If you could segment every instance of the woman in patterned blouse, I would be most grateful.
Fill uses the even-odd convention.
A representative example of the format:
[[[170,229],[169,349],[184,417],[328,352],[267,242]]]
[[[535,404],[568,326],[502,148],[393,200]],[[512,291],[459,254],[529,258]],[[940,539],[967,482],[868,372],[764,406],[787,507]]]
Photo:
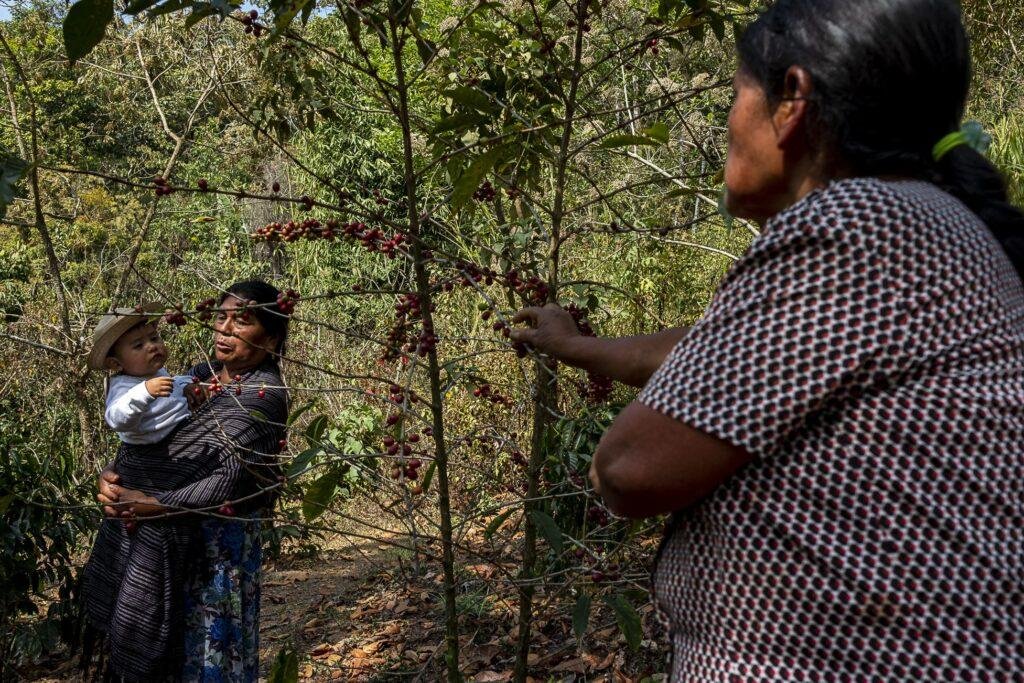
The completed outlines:
[[[1008,203],[1003,179],[984,157],[966,144],[935,146],[960,127],[970,80],[969,46],[958,5],[952,0],[778,0],[741,37],[725,175],[729,211],[760,222],[763,231],[725,278],[704,318],[690,329],[616,340],[581,337],[567,314],[555,306],[523,310],[515,337],[558,359],[645,389],[611,426],[594,456],[591,480],[612,510],[632,518],[675,511],[655,572],[654,593],[671,635],[672,681],[1023,681],[1024,677],[1024,291],[1024,214]]]

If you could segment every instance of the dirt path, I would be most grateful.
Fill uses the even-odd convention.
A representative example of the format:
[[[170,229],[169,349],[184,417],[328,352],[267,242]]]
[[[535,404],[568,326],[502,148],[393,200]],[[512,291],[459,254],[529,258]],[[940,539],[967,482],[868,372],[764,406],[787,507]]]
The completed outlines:
[[[265,680],[278,653],[285,649],[296,652],[300,681],[382,682],[387,681],[438,681],[443,677],[443,603],[436,563],[426,563],[426,574],[413,573],[408,539],[399,532],[387,532],[379,525],[372,534],[360,529],[368,538],[357,538],[341,530],[325,540],[318,552],[306,555],[289,553],[264,565],[261,619],[261,671]],[[536,681],[600,681],[636,683],[664,680],[647,674],[662,668],[664,654],[657,645],[645,640],[641,652],[629,653],[612,615],[595,607],[591,630],[582,643],[574,638],[568,607],[555,605],[535,619],[530,660]],[[505,576],[517,568],[511,559],[501,566],[477,558],[477,563],[456,567],[460,594],[456,604],[460,622],[460,668],[469,682],[494,683],[511,680],[516,635],[516,588]],[[75,662],[66,658],[49,661],[24,680],[40,683],[77,680]]]

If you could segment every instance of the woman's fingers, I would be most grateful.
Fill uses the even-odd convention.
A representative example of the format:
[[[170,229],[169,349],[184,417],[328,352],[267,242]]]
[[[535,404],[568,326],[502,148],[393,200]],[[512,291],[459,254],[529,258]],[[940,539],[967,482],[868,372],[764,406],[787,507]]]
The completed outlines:
[[[510,335],[510,339],[514,342],[533,344],[537,334],[537,330],[534,328],[512,328]]]
[[[114,470],[108,469],[104,469],[100,474],[101,479],[112,484],[117,484],[120,480],[119,476]]]
[[[539,307],[529,307],[516,312],[513,316],[512,321],[516,323],[528,322],[534,326],[537,322],[539,314],[542,309]]]

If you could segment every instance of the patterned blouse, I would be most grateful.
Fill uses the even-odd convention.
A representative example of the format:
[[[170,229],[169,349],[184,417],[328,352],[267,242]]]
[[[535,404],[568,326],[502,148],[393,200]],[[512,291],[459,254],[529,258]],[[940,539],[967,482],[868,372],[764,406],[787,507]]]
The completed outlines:
[[[772,218],[746,254],[730,270],[706,314],[672,352],[641,394],[643,404],[745,450],[755,459],[708,498],[678,515],[655,572],[655,596],[671,627],[672,681],[1024,681],[1024,288],[1014,268],[986,226],[960,202],[929,183],[861,178],[835,181]]]

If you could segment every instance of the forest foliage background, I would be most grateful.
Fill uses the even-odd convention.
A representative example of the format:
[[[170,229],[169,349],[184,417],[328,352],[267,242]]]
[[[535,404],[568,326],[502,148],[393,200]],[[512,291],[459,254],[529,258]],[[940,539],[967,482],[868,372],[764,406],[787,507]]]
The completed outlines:
[[[512,311],[551,299],[575,307],[582,326],[603,335],[635,334],[696,321],[731,262],[750,244],[758,229],[719,211],[734,36],[757,10],[756,2],[636,0],[478,3],[465,0],[328,5],[274,1],[253,19],[230,3],[165,1],[121,7],[96,48],[70,65],[63,32],[64,2],[19,3],[0,25],[0,154],[0,310],[0,515],[0,676],[8,678],[66,650],[74,579],[101,516],[92,501],[96,472],[113,457],[117,440],[102,424],[102,378],[85,370],[83,353],[97,318],[111,306],[156,301],[183,314],[184,325],[165,324],[174,371],[206,356],[211,335],[200,304],[235,280],[258,276],[298,293],[285,372],[294,407],[285,465],[289,475],[268,544],[278,556],[315,555],[339,528],[349,537],[387,537],[407,553],[409,581],[441,572],[448,658],[432,664],[452,676],[466,610],[519,631],[507,662],[521,678],[529,668],[530,619],[541,613],[571,620],[576,640],[585,639],[592,610],[605,610],[619,626],[630,650],[640,650],[646,571],[660,526],[614,519],[587,490],[586,467],[601,430],[632,394],[603,380],[544,363],[508,343],[505,332]],[[976,80],[969,112],[994,137],[990,155],[1007,175],[1015,201],[1024,202],[1024,8],[996,0],[965,5],[975,50]],[[464,574],[482,558],[500,569],[492,579]]]

